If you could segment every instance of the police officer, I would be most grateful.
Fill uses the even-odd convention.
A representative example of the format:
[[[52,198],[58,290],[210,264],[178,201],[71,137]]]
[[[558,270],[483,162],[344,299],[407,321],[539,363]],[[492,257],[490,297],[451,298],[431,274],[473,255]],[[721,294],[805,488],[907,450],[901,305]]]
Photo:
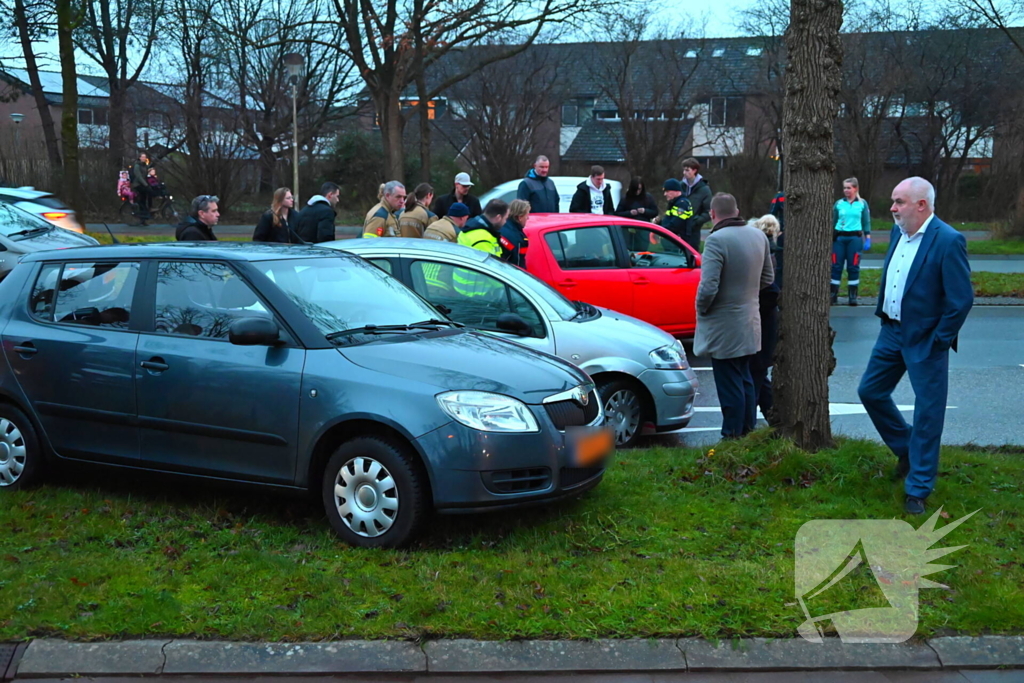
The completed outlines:
[[[363,237],[397,237],[400,233],[400,227],[399,218],[406,201],[406,189],[400,181],[390,181],[384,185],[383,194],[379,203],[368,212],[364,223]]]
[[[498,257],[503,256],[503,250],[499,242],[500,232],[508,216],[509,208],[507,203],[499,199],[490,200],[481,215],[468,220],[459,234],[457,241],[460,244],[484,251]]]
[[[655,220],[659,224],[680,237],[692,247],[695,251],[699,251],[700,239],[700,231],[693,221],[693,209],[688,199],[683,196],[683,188],[679,180],[671,178],[664,182],[663,191],[668,207],[664,215]]]
[[[850,306],[858,306],[858,299],[860,260],[860,251],[870,249],[870,211],[868,203],[859,196],[859,181],[853,177],[843,181],[843,191],[844,197],[835,203],[833,211],[834,225],[830,296],[831,305],[837,304],[842,274],[845,264],[848,274],[848,302]]]

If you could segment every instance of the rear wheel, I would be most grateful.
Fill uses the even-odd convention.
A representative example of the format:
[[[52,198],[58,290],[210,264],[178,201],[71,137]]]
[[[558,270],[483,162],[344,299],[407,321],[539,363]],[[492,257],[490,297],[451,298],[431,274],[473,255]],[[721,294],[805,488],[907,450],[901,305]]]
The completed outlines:
[[[322,482],[322,497],[328,520],[337,535],[351,546],[373,548],[392,548],[404,546],[415,537],[427,514],[427,486],[425,474],[403,451],[388,441],[377,437],[358,437],[340,445],[327,463]]]
[[[635,446],[642,432],[644,416],[644,404],[642,396],[634,383],[623,379],[609,379],[597,382],[597,388],[601,399],[607,426],[611,427],[614,433],[616,448],[630,448]]]
[[[17,490],[29,487],[38,482],[42,477],[44,464],[42,451],[33,425],[25,414],[13,406],[6,404],[0,404],[0,489],[9,490]]]

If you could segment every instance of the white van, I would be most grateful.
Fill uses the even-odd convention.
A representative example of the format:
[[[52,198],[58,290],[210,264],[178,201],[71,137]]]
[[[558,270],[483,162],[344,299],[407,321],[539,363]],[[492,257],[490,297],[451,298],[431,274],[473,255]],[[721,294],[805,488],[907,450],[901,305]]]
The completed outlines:
[[[559,213],[568,213],[571,202],[579,184],[587,181],[588,177],[549,176],[554,182],[560,197],[559,208]],[[508,203],[515,199],[518,188],[524,178],[520,178],[515,180],[502,183],[487,192],[479,198],[481,207],[486,206],[487,202],[493,199],[500,199]],[[618,181],[605,179],[605,182],[610,186],[613,208],[618,207],[622,192],[622,184]]]

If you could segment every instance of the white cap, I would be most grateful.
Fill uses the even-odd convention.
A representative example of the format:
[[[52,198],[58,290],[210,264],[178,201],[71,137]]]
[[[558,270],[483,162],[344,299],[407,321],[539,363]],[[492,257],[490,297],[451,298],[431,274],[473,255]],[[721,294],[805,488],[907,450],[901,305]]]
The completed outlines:
[[[473,184],[468,173],[462,172],[456,175],[454,181],[457,184],[468,186],[472,186]]]

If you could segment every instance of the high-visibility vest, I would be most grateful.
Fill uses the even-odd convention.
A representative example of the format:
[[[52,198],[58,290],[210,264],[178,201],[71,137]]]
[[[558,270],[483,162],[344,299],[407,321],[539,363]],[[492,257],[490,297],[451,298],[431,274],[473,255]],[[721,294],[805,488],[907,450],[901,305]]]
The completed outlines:
[[[467,230],[459,233],[457,243],[463,245],[486,252],[498,257],[502,257],[503,251],[497,237],[488,230],[481,228]]]

